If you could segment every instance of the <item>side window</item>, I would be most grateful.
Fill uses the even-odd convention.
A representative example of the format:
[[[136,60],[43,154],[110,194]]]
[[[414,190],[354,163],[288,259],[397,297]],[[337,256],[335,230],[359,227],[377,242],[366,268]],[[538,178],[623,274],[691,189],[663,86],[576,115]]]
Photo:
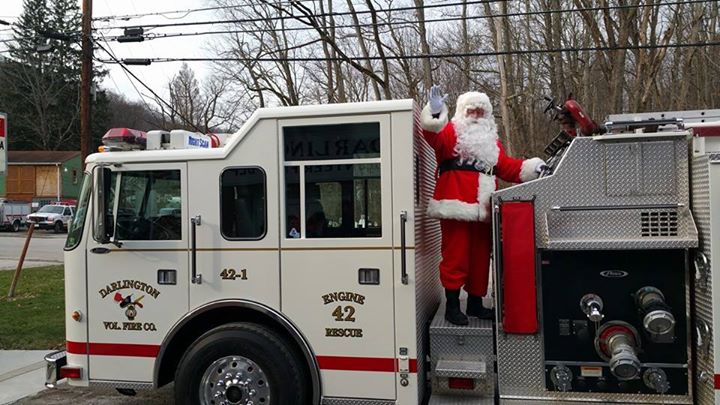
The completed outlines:
[[[286,238],[339,238],[378,237],[382,236],[381,204],[380,127],[379,123],[360,123],[354,124],[319,125],[284,128],[285,170]]]
[[[119,194],[117,200],[117,214],[115,228],[118,240],[182,240],[181,193],[180,170],[160,170],[158,171],[130,171],[121,173],[120,178]],[[106,193],[110,198],[115,198],[114,193]]]
[[[68,216],[72,215],[71,212],[70,208],[69,207],[65,207],[63,214],[64,216]]]
[[[260,239],[265,235],[266,229],[266,177],[261,168],[232,168],[224,171],[221,176],[221,211],[220,215],[222,235],[228,239]]]

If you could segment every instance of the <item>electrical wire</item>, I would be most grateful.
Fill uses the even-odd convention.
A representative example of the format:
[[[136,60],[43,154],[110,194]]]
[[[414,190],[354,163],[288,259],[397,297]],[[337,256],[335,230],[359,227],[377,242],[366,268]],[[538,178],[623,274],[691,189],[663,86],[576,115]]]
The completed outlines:
[[[167,106],[171,111],[182,119],[185,123],[201,133],[204,132],[196,126],[176,110],[168,103],[163,99],[151,88],[142,81],[135,75],[122,63],[116,58],[104,47],[98,43],[96,45],[115,61],[116,63],[120,64],[121,68],[127,72],[130,75],[139,83],[149,91],[155,97],[157,101],[161,102]]]
[[[471,1],[448,3],[430,4],[422,6],[410,6],[393,8],[369,10],[360,10],[353,12],[323,13],[314,14],[313,17],[337,17],[345,15],[362,14],[385,12],[389,12],[412,11],[421,9],[444,8],[455,6],[496,3],[511,1],[509,0],[475,0]],[[121,29],[142,27],[148,29],[169,27],[206,25],[256,22],[272,20],[285,20],[305,17],[301,15],[288,15],[269,18],[234,19],[190,22],[180,23],[154,24],[130,25],[107,27],[101,29]],[[711,0],[701,0],[705,2]]]
[[[135,90],[148,111],[152,111],[152,109],[145,98],[145,96],[141,93],[128,73],[123,68],[123,72],[132,86]],[[109,54],[112,58],[117,59],[117,58],[111,48],[108,46],[109,51],[104,49],[104,51]],[[109,75],[115,86],[118,90],[118,94],[120,94],[119,87],[112,76],[113,75]],[[94,57],[95,61],[100,61],[98,58]]]
[[[384,58],[379,56],[359,57],[354,56],[347,58],[355,61],[396,60],[412,60],[416,59],[470,57],[489,56],[541,54],[551,53],[597,51],[634,50],[674,48],[685,48],[711,46],[720,46],[720,41],[717,42],[701,42],[681,44],[651,45],[640,45],[592,47],[581,47],[546,49],[539,49],[508,51],[482,52],[438,54],[403,55],[385,56]],[[346,61],[348,59],[336,57],[298,57],[296,58],[141,58],[142,60],[154,63],[180,62],[302,62]],[[112,63],[114,61],[100,60],[104,63]],[[114,63],[124,63],[115,59]]]
[[[510,17],[548,14],[551,13],[562,13],[592,11],[596,11],[616,7],[613,6],[609,7],[595,7],[572,9],[565,9],[547,10],[528,12],[522,12],[475,16],[468,16],[464,17],[460,16],[424,20],[424,23],[437,23],[455,21]],[[257,33],[258,29],[239,29],[237,30],[224,30],[206,31],[187,33],[183,32],[167,33],[151,33],[143,35],[144,40],[211,35],[247,33]],[[366,28],[376,26],[392,26],[401,28],[405,26],[415,26],[420,22],[412,21],[385,22],[356,24],[335,25],[331,27],[335,29],[354,28]],[[288,27],[280,28],[264,29],[264,32],[274,32],[305,31],[314,30],[314,27]],[[699,3],[708,3],[713,0],[688,0],[662,3],[658,3],[653,6],[664,6]],[[111,41],[115,41],[124,36],[119,35],[115,36],[107,36],[106,38]],[[623,8],[630,8],[645,7],[645,5],[634,5],[630,6],[616,6]]]
[[[686,1],[679,1],[659,3],[652,5],[645,4],[601,7],[592,7],[572,9],[561,9],[506,13],[489,15],[473,16],[457,16],[424,20],[425,24],[459,21],[477,20],[493,18],[513,17],[578,12],[606,10],[607,9],[620,9],[639,8],[653,6],[665,6],[680,5],[700,3],[709,3],[713,0],[690,0]],[[256,33],[257,29],[231,29],[227,30],[201,31],[199,32],[151,33],[141,36],[146,40],[211,35],[249,33]],[[413,27],[420,22],[416,21],[402,21],[394,22],[386,21],[375,24],[370,23],[354,24],[345,24],[335,25],[331,28],[337,29],[352,28],[366,28],[376,26]],[[270,32],[307,31],[316,29],[309,26],[299,27],[269,28],[264,30]],[[124,36],[117,35],[115,36],[107,36],[108,40],[115,41]],[[248,19],[243,22],[261,22]],[[273,17],[269,19],[262,19],[262,21],[272,21]]]
[[[127,21],[131,19],[139,18],[149,16],[161,16],[168,19],[179,19],[187,16],[191,13],[217,10],[239,8],[246,7],[243,5],[238,5],[234,6],[220,6],[200,8],[176,10],[160,12],[156,12],[140,13],[117,16],[101,16],[91,19],[94,21],[107,21],[118,20]],[[278,2],[278,5],[298,3],[297,1],[289,0],[291,1]],[[165,14],[179,14],[184,12],[184,15],[180,17],[169,17]],[[308,2],[314,3],[318,0],[305,0]]]

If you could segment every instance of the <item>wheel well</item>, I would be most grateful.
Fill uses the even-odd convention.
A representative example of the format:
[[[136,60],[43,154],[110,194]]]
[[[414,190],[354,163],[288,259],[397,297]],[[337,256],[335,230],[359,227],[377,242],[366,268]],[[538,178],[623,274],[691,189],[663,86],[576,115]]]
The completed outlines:
[[[308,354],[313,357],[314,355],[303,350],[297,336],[292,333],[276,319],[266,313],[250,308],[231,304],[227,304],[203,311],[188,320],[177,329],[169,341],[164,342],[165,348],[161,348],[155,369],[155,381],[156,387],[161,387],[173,381],[177,365],[187,348],[204,333],[220,325],[236,322],[243,322],[261,325],[275,332],[285,340],[295,355],[302,361],[302,365],[305,369],[308,380],[315,380],[312,375],[318,375],[318,380],[316,384],[311,381],[307,381],[313,388],[312,396],[319,398],[319,377],[314,357],[308,360]]]

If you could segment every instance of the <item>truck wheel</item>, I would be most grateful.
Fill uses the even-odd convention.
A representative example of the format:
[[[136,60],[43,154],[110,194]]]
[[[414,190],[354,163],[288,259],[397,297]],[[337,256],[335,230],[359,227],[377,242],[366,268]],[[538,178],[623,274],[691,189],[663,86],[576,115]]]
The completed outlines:
[[[178,364],[175,377],[175,399],[177,404],[201,404],[205,405],[238,404],[271,405],[305,404],[307,400],[307,385],[303,379],[304,372],[298,360],[283,339],[267,328],[255,324],[234,323],[220,326],[204,334],[189,347]]]
[[[61,233],[63,230],[63,223],[60,221],[56,221],[53,228],[54,229],[54,233]]]
[[[17,232],[19,231],[21,227],[21,223],[19,220],[15,220],[12,224],[11,230],[13,231],[11,232]]]

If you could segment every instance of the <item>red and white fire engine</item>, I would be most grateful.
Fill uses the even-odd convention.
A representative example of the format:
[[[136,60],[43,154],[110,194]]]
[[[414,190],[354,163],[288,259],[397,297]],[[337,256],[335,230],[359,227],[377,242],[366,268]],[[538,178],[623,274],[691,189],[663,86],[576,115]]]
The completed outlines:
[[[424,213],[436,179],[435,156],[420,134],[417,105],[410,100],[260,109],[234,135],[208,136],[182,131],[114,131],[107,137],[108,152],[89,155],[82,192],[65,246],[66,350],[47,355],[48,387],[64,377],[73,386],[111,386],[125,394],[174,383],[176,403],[227,404],[445,404],[582,402],[711,404],[719,401],[720,353],[714,349],[720,279],[713,276],[714,232],[720,232],[720,133],[720,110],[610,116],[602,134],[585,120],[575,134],[573,124],[582,118],[573,102],[555,106],[566,128],[549,147],[548,169],[539,179],[500,190],[493,195],[494,257],[494,294],[487,298],[494,305],[497,322],[472,318],[469,326],[455,326],[444,321],[438,273],[441,228]]]

